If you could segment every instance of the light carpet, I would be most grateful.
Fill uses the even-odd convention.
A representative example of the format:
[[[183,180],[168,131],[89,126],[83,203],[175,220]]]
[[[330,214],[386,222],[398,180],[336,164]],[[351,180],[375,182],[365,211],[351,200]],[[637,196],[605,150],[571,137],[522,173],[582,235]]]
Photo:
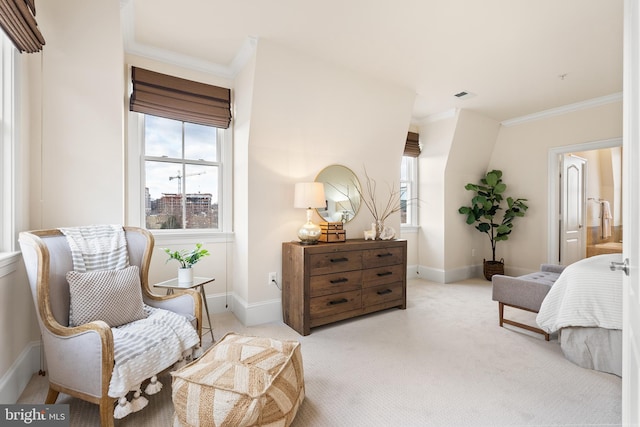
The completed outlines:
[[[305,376],[306,396],[292,427],[376,426],[621,426],[621,379],[613,375],[581,368],[565,360],[556,337],[547,343],[541,335],[511,327],[499,328],[498,323],[498,303],[491,300],[491,283],[481,278],[452,284],[441,284],[415,279],[408,282],[407,310],[393,309],[313,329],[309,336],[302,337],[281,322],[245,328],[230,312],[214,316],[214,329],[217,339],[229,331],[252,335],[301,341]],[[166,385],[160,394],[150,396],[148,408],[117,421],[115,426],[170,426],[173,412],[170,393],[170,378],[167,373],[162,379]],[[99,422],[97,406],[61,394],[57,403],[70,403],[71,426],[98,426]],[[46,395],[46,379],[35,376],[20,398],[19,403],[42,403]],[[535,314],[507,308],[504,315],[535,324]]]

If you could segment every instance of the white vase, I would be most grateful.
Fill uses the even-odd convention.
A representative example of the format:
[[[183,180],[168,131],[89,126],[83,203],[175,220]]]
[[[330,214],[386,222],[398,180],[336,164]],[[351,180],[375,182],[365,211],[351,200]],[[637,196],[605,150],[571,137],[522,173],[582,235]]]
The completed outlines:
[[[178,271],[178,284],[181,285],[189,285],[193,284],[193,269],[190,267],[186,268],[179,268]]]

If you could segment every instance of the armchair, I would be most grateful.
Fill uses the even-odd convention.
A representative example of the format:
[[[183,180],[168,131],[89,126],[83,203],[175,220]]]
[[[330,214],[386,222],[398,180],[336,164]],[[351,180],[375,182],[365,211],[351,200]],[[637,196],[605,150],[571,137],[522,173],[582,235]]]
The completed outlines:
[[[65,275],[74,269],[71,250],[65,235],[59,229],[21,232],[19,240],[41,332],[49,378],[49,389],[45,403],[54,404],[60,392],[100,405],[101,426],[114,426],[114,405],[120,396],[109,391],[115,364],[114,353],[118,346],[111,327],[104,321],[96,320],[76,326],[70,326],[70,286]],[[152,234],[142,228],[124,227],[129,264],[139,268],[140,282],[145,310],[150,307],[163,309],[186,316],[197,332],[197,338],[202,336],[201,300],[199,294],[191,290],[168,296],[154,294],[149,287],[148,274],[154,240]],[[163,370],[174,364],[177,360],[162,360]]]

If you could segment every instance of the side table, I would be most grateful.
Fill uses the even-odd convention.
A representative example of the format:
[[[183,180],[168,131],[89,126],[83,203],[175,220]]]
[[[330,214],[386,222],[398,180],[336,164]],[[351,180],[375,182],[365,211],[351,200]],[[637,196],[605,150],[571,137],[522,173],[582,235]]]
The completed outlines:
[[[208,322],[208,327],[201,328],[210,330],[213,344],[215,342],[212,328],[213,326],[211,321],[206,297],[204,289],[204,285],[213,282],[216,278],[194,277],[192,284],[179,284],[177,278],[172,279],[155,284],[153,286],[167,289],[166,294],[168,295],[173,294],[175,290],[194,289],[200,288],[199,289],[204,305]]]

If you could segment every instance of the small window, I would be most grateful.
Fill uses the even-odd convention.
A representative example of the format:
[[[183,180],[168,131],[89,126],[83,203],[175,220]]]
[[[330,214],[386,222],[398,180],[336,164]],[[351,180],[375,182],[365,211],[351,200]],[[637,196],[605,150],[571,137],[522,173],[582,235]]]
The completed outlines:
[[[142,174],[144,191],[145,223],[147,229],[220,229],[221,172],[220,145],[222,131],[218,128],[148,115],[144,115],[143,138],[144,164]]]
[[[417,216],[417,202],[418,198],[417,183],[417,157],[402,156],[400,187],[401,195],[401,225],[418,225]]]

